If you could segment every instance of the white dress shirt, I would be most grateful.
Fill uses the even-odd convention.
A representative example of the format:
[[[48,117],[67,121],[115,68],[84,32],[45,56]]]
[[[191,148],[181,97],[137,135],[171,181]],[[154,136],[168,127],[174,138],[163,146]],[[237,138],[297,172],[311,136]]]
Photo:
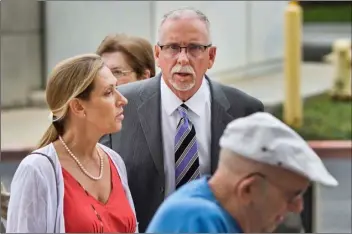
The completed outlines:
[[[166,84],[163,78],[161,78],[161,83],[160,87],[161,91],[162,132],[164,161],[165,183],[165,195],[167,196],[175,190],[175,164],[174,141],[175,138],[177,125],[181,118],[181,116],[177,110],[178,107],[183,103],[171,90]],[[195,94],[188,100],[184,104],[189,108],[188,112],[188,116],[195,128],[198,145],[198,150],[200,169],[200,175],[209,174],[211,169],[210,165],[211,159],[210,153],[211,135],[211,105],[210,90],[208,82],[204,77],[201,86]]]

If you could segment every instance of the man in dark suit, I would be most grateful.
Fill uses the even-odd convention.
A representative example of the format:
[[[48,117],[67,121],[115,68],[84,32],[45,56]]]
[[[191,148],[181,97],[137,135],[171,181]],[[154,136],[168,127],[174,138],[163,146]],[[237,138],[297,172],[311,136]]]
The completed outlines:
[[[211,45],[210,30],[210,24],[205,14],[193,9],[186,8],[169,12],[164,16],[159,29],[159,40],[155,48],[156,63],[161,70],[161,74],[149,79],[119,86],[119,91],[130,101],[123,111],[125,117],[121,131],[104,137],[101,142],[110,147],[122,156],[127,168],[129,184],[135,205],[140,232],[144,232],[154,213],[165,198],[183,184],[205,174],[212,174],[217,168],[219,148],[219,139],[228,123],[234,119],[248,115],[263,110],[263,104],[258,100],[234,88],[222,85],[212,80],[204,73],[214,65],[216,53],[216,47]]]

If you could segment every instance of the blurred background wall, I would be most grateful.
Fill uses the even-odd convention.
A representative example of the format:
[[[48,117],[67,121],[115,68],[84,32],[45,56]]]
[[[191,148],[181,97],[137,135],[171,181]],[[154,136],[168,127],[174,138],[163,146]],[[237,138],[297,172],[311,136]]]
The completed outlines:
[[[161,17],[169,10],[184,6],[190,6],[195,7],[202,11],[209,17],[212,27],[213,44],[218,47],[217,60],[214,67],[208,73],[214,79],[226,80],[252,76],[282,69],[283,51],[283,11],[288,1],[263,1],[226,1],[222,2],[180,1],[161,2],[141,1],[39,1],[4,0],[1,4],[1,65],[2,89],[1,95],[2,107],[26,105],[35,90],[44,89],[47,76],[55,64],[61,60],[80,53],[94,52],[101,41],[108,33],[124,33],[144,37],[153,43],[157,43],[157,30]],[[10,87],[16,87],[15,93]]]
[[[1,54],[1,101],[3,106],[14,106],[25,105],[32,90],[38,89],[42,87],[44,73],[43,72],[44,61],[43,58],[43,27],[41,15],[43,10],[42,6],[39,2],[35,1],[6,0],[1,2]]]

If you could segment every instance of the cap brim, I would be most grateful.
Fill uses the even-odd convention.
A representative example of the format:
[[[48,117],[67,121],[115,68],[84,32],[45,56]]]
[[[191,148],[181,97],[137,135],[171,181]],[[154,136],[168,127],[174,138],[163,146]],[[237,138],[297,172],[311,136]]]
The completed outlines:
[[[329,174],[325,176],[324,179],[317,180],[316,182],[328,187],[335,187],[339,185],[338,181],[331,175]]]

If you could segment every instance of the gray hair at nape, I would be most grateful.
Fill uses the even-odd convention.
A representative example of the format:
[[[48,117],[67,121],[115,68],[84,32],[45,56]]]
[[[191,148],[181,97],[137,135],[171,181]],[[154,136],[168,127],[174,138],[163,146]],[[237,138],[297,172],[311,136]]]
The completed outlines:
[[[163,15],[161,22],[159,26],[158,33],[159,37],[159,41],[160,41],[160,37],[161,31],[162,26],[166,20],[173,19],[178,19],[189,16],[195,17],[203,22],[206,26],[208,32],[209,38],[209,43],[211,43],[211,37],[210,22],[207,16],[202,12],[192,7],[185,7],[173,10],[172,10]]]

